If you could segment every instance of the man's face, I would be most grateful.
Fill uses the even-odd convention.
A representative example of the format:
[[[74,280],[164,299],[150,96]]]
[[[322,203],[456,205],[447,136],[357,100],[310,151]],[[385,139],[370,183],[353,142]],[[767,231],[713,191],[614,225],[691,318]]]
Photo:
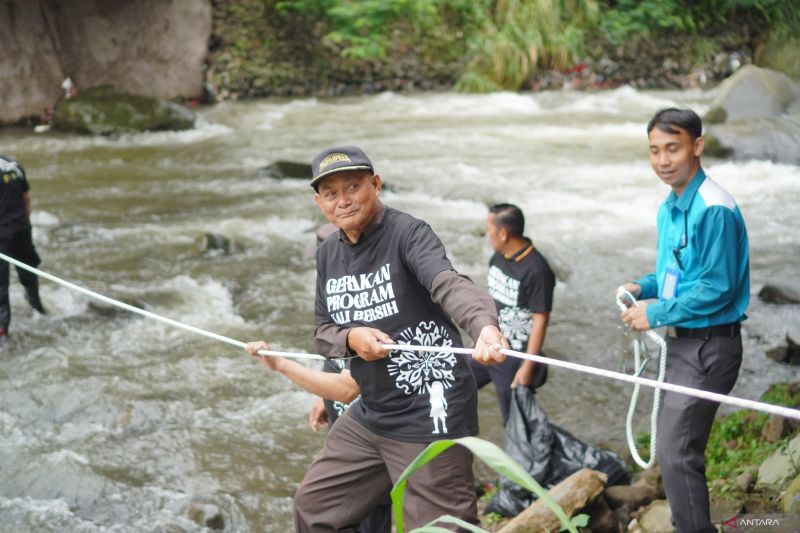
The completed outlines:
[[[488,241],[490,245],[495,251],[499,251],[503,243],[501,236],[501,230],[495,223],[495,213],[490,213],[487,218],[487,227],[486,234]]]
[[[315,199],[317,204],[330,222],[346,232],[354,231],[359,232],[371,221],[379,206],[379,195],[381,187],[381,180],[379,176],[363,170],[354,170],[339,172],[323,179],[319,185]]]
[[[654,170],[664,183],[670,186],[675,193],[680,195],[696,173],[700,166],[699,157],[703,150],[704,142],[702,136],[693,140],[687,131],[676,126],[671,126],[677,133],[669,133],[654,127],[649,134],[650,161]]]

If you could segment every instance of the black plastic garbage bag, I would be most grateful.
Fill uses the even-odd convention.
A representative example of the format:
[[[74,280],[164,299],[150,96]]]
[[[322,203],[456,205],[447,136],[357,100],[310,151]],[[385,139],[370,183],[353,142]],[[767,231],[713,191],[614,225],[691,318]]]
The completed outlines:
[[[546,489],[551,488],[582,468],[588,468],[605,473],[608,477],[607,486],[630,484],[631,478],[623,462],[617,454],[582,441],[566,431],[550,423],[532,391],[524,387],[516,387],[511,396],[509,416],[505,429],[505,451],[525,468],[536,481]],[[501,477],[498,490],[485,509],[486,513],[494,512],[506,517],[515,516],[532,504],[536,496],[508,479]]]

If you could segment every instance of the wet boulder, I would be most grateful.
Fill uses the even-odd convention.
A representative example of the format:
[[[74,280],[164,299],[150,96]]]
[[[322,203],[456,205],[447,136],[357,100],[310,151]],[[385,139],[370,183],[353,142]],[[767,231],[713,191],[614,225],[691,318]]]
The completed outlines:
[[[712,124],[735,122],[741,120],[778,117],[789,112],[800,97],[800,85],[785,74],[752,65],[745,65],[721,84],[705,118],[706,122]]]
[[[192,501],[189,506],[188,515],[191,520],[202,527],[214,530],[225,530],[225,522],[224,517],[219,507],[211,503],[199,501]]]
[[[796,150],[800,142],[800,84],[781,73],[747,64],[721,84],[705,118],[706,127],[707,155],[722,157],[732,154],[739,159],[767,159],[779,162],[794,164],[800,163],[800,151]]]
[[[781,304],[800,304],[800,293],[791,288],[767,284],[758,293],[759,298],[766,303],[783,305]]]
[[[800,365],[800,345],[793,340],[787,332],[786,344],[781,344],[767,350],[766,355],[777,362],[790,364],[793,365]]]
[[[54,129],[71,132],[101,135],[112,135],[148,131],[179,130],[191,129],[194,125],[195,119],[194,113],[184,106],[165,100],[144,96],[125,93],[112,86],[101,86],[82,91],[74,97],[64,101],[56,108],[53,123]]]
[[[205,255],[228,255],[237,250],[234,242],[224,235],[212,233],[204,233],[195,240],[195,245],[200,252]]]
[[[280,179],[295,179],[310,180],[312,176],[311,165],[308,163],[302,163],[290,161],[276,161],[260,169],[257,172],[258,177],[266,177]]]

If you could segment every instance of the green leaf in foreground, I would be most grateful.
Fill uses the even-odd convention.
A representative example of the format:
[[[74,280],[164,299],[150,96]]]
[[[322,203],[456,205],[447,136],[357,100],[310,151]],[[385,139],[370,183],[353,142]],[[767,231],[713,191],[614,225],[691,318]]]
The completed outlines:
[[[530,475],[524,468],[493,443],[474,437],[463,437],[465,438],[441,440],[431,443],[406,469],[401,475],[391,492],[392,503],[396,519],[396,525],[398,533],[404,533],[403,518],[402,514],[404,494],[409,477],[417,470],[454,445],[458,444],[464,446],[493,469],[502,475],[532,492],[547,505],[562,523],[562,529],[566,529],[573,533],[578,533],[576,525],[564,512],[558,504]],[[416,529],[413,533],[432,533],[444,530],[434,525],[438,522],[455,523],[472,531],[479,532],[483,530],[450,516],[444,516],[421,528]]]

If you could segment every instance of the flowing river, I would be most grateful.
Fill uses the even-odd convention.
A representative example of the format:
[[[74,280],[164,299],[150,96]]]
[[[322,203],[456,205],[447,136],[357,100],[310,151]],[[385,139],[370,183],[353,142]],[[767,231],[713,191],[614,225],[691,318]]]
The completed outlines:
[[[226,103],[200,111],[198,127],[193,131],[143,134],[111,139],[0,129],[0,152],[19,159],[28,171],[34,211],[34,233],[45,271],[148,310],[243,341],[265,339],[281,350],[312,352],[314,267],[306,253],[323,218],[305,181],[263,178],[257,170],[277,160],[307,161],[328,144],[361,144],[388,185],[383,201],[428,221],[443,240],[455,267],[484,285],[490,251],[483,235],[488,204],[504,201],[520,204],[528,218],[527,232],[558,273],[555,305],[545,346],[550,356],[615,370],[620,360],[621,335],[613,288],[655,267],[655,210],[668,191],[648,166],[645,124],[657,108],[680,103],[705,113],[713,92],[643,92],[622,88],[598,93],[376,95],[356,98],[277,100]],[[197,516],[217,509],[227,531],[291,531],[292,493],[325,435],[310,431],[306,417],[313,398],[234,347],[91,302],[89,298],[43,279],[41,296],[50,314],[41,317],[29,309],[13,273],[11,342],[0,351],[0,531],[201,531]],[[764,283],[796,284],[800,270],[800,168],[763,161],[735,162],[705,159],[706,170],[737,198],[750,230],[752,299],[744,329],[745,361],[734,395],[757,399],[771,382],[799,379],[797,370],[766,359],[764,352],[800,323],[800,306],[767,306],[755,296]],[[625,414],[631,386],[556,369],[538,396],[554,422],[586,440],[623,447]],[[480,393],[482,437],[502,443],[501,419],[490,387]],[[230,253],[202,253],[196,242],[205,233],[222,234],[234,243]],[[647,415],[643,407],[638,429],[647,429]]]

